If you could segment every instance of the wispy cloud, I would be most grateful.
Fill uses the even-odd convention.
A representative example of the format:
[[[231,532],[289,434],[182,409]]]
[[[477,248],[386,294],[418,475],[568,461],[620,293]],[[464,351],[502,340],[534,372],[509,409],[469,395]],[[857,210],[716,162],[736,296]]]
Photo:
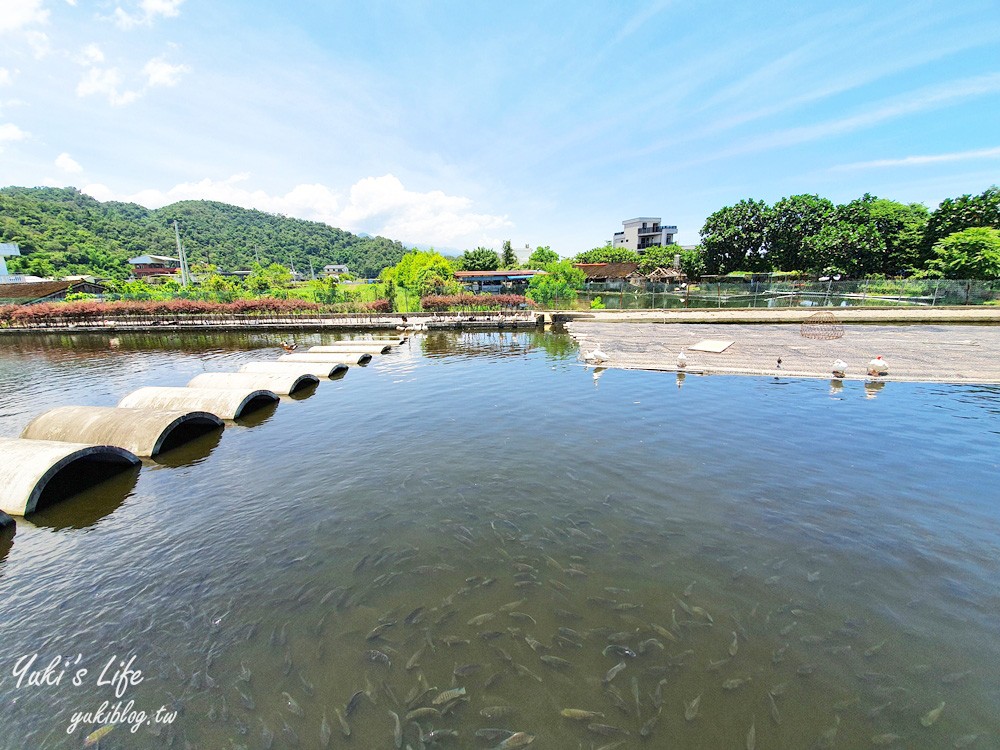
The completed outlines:
[[[884,159],[833,166],[829,171],[844,171],[899,167],[918,166],[974,160],[995,159],[1000,158],[1000,147],[930,155],[919,155],[893,159]]]
[[[181,6],[184,0],[140,0],[135,10],[127,10],[120,5],[116,8],[112,17],[116,25],[123,30],[128,30],[140,26],[150,26],[159,18],[175,17],[179,15]]]
[[[102,68],[92,67],[86,71],[76,87],[77,97],[85,97],[93,95],[101,95],[107,97],[109,103],[113,106],[122,106],[133,102],[140,97],[141,91],[123,89],[123,77],[117,68]]]
[[[142,71],[146,78],[146,85],[150,87],[162,86],[171,87],[177,85],[182,75],[190,71],[190,67],[183,64],[171,64],[162,57],[157,57],[148,61]]]
[[[776,131],[714,154],[708,159],[716,159],[740,154],[757,152],[814,141],[845,134],[870,127],[889,120],[942,107],[954,102],[1000,92],[1000,73],[989,74],[927,87],[887,101],[868,111],[819,123]]]
[[[672,4],[672,0],[656,0],[630,18],[619,31],[613,39],[612,44],[618,44],[628,37],[640,30],[645,26],[656,16]]]
[[[0,86],[7,86],[12,84],[14,75],[8,68],[4,67],[0,67]]]
[[[103,184],[90,184],[82,190],[100,200],[123,200],[154,208],[182,200],[195,199],[213,200],[304,219],[313,220],[354,231],[362,231],[402,239],[409,242],[448,247],[466,244],[496,243],[496,233],[513,225],[506,216],[477,212],[471,199],[438,191],[423,192],[408,190],[398,178],[391,174],[361,179],[351,186],[345,195],[324,184],[301,184],[284,194],[270,194],[263,190],[251,190],[244,185],[251,178],[247,172],[222,180],[205,179],[195,182],[181,183],[165,191],[150,188],[130,195],[119,195]]]
[[[0,0],[0,33],[19,30],[27,26],[46,23],[49,18],[49,11],[43,8],[43,0]]]

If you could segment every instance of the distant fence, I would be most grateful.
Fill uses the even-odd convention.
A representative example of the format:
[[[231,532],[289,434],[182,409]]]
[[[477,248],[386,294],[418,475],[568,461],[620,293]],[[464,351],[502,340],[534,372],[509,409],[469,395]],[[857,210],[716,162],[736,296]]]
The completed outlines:
[[[600,297],[602,305],[609,309],[804,307],[923,306],[1000,304],[1000,280],[987,281],[920,279],[887,280],[879,279],[839,281],[739,281],[727,280],[693,283],[683,288],[675,284],[649,284],[638,286],[623,284],[590,284],[574,299],[553,300],[553,308],[590,308],[592,300]]]

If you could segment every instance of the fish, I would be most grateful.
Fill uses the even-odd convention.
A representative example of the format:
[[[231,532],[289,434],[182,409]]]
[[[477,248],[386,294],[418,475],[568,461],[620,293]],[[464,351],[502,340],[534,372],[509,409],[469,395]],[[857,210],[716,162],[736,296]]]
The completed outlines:
[[[596,718],[605,718],[604,713],[580,709],[567,708],[560,711],[561,716],[572,720],[583,721],[591,721]]]
[[[496,746],[495,750],[510,750],[514,748],[519,748],[529,746],[534,740],[536,736],[523,732],[516,732]]]
[[[440,705],[451,701],[466,695],[466,690],[464,687],[460,687],[441,692],[441,693],[432,700],[432,705]]]
[[[293,747],[298,747],[300,743],[297,735],[291,726],[282,718],[282,735],[287,743]]]
[[[605,736],[628,736],[632,733],[624,728],[606,724],[596,723],[591,723],[587,725],[588,731]]]
[[[511,730],[496,728],[482,728],[474,732],[474,735],[478,738],[488,742],[497,742],[495,741],[506,739],[513,736],[514,732]]]
[[[418,624],[423,618],[427,608],[423,606],[419,606],[404,617],[404,625],[413,625]]]
[[[399,716],[394,712],[390,710],[388,713],[393,718],[394,724],[393,735],[394,747],[396,750],[400,750],[402,746],[402,729]]]
[[[607,671],[601,683],[605,685],[609,684],[620,672],[626,668],[626,662],[622,661]]]
[[[499,611],[509,612],[513,610],[517,610],[521,606],[529,601],[525,598],[519,600],[505,604],[499,607]]]
[[[465,677],[474,674],[482,669],[482,665],[477,663],[471,663],[473,664],[468,664],[456,666],[453,671],[453,675],[456,677]]]
[[[526,676],[530,677],[540,683],[543,682],[542,678],[530,671],[528,668],[521,664],[515,662],[514,666],[516,671],[519,676]]]
[[[748,677],[746,678],[732,678],[725,680],[722,684],[723,689],[728,690],[735,690],[752,681],[752,678]]]
[[[602,652],[602,656],[607,656],[610,654],[620,657],[636,658],[636,652],[625,646],[618,644],[608,644]]]
[[[470,626],[478,627],[495,618],[495,614],[491,612],[487,612],[476,616],[470,619],[466,624]]]
[[[529,614],[523,612],[517,611],[508,611],[508,616],[515,620],[522,621],[529,621],[533,624],[537,625],[537,621]]]
[[[288,692],[282,692],[282,695],[285,699],[286,708],[293,714],[299,717],[304,716],[304,711],[294,698]]]
[[[756,738],[755,721],[752,721],[751,726],[748,731],[745,744],[746,750],[755,750]]]
[[[377,626],[366,636],[366,640],[371,641],[381,639],[383,633],[390,628],[396,625],[396,620],[391,620]]]
[[[250,683],[252,678],[252,672],[247,668],[245,664],[241,661],[241,667],[240,672],[237,679],[245,683]]]
[[[115,728],[116,724],[110,724],[99,728],[88,735],[84,741],[84,747],[90,747],[99,743],[101,739],[111,733]]]
[[[835,715],[833,725],[825,730],[816,741],[815,747],[824,749],[833,747],[839,729],[840,719],[839,715]]]
[[[540,657],[540,660],[549,666],[556,669],[568,669],[572,667],[572,663],[565,659],[553,655],[545,654]]]
[[[686,721],[691,721],[695,719],[698,713],[702,694],[700,694],[690,701],[685,701],[685,711],[684,713]]]
[[[669,630],[655,623],[650,623],[650,627],[660,636],[676,643],[678,640],[677,636]]]
[[[407,662],[405,666],[406,671],[409,671],[420,665],[419,664],[420,658],[422,657],[425,650],[427,646],[423,646],[414,653]]]
[[[967,677],[972,674],[972,670],[964,670],[966,671],[950,673],[941,678],[941,683],[947,685],[954,684],[963,680]]]
[[[332,728],[329,723],[325,709],[320,730],[320,742],[322,747],[326,748],[329,746],[332,735]]]
[[[664,644],[655,638],[649,638],[638,645],[636,650],[640,654],[644,654],[653,647],[659,648],[661,651],[665,650]],[[634,656],[633,652],[632,656]]]
[[[643,724],[639,731],[640,736],[644,738],[650,737],[659,719],[662,710],[658,710],[656,714],[655,714]]]
[[[360,704],[362,698],[366,693],[363,691],[357,691],[350,698],[345,707],[345,714],[348,718],[356,711]]]
[[[369,662],[386,665],[391,669],[392,663],[390,657],[382,651],[376,649],[364,652],[364,658]]]
[[[781,724],[781,717],[776,702],[772,693],[768,692],[767,694],[771,716],[774,722],[779,725]]]
[[[630,684],[636,708],[636,717],[639,718],[641,714],[640,697],[639,684],[637,676],[633,676],[630,681]]]
[[[441,739],[448,738],[454,738],[459,736],[457,730],[449,729],[436,729],[438,730],[433,730],[426,735],[425,739],[428,743],[437,744]]]
[[[261,718],[262,729],[261,730],[261,745],[264,750],[269,750],[273,746],[274,738],[274,734]]]
[[[878,734],[871,737],[871,743],[875,746],[887,746],[895,743],[902,738],[900,735],[892,733],[881,733],[883,734]]]
[[[946,704],[943,700],[939,705],[922,716],[920,720],[921,724],[925,727],[930,727],[937,721],[944,709]]]
[[[736,657],[738,650],[738,635],[734,630],[732,633],[732,640],[729,646],[728,652],[731,657]]]
[[[407,722],[420,720],[427,718],[441,718],[441,712],[437,709],[430,707],[421,707],[412,710],[407,713],[405,717]]]
[[[335,714],[338,720],[342,734],[345,738],[351,736],[351,727],[342,713],[339,708],[335,708]]]
[[[884,640],[870,647],[863,652],[863,656],[866,658],[871,658],[877,654],[884,646],[888,642]]]
[[[976,742],[976,740],[982,735],[979,733],[971,733],[969,734],[963,735],[955,739],[952,746],[955,748],[964,748],[969,746]]]

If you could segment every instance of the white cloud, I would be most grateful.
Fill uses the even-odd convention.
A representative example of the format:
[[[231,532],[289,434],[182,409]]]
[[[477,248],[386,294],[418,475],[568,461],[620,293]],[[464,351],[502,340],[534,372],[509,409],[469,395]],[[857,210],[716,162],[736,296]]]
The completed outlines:
[[[983,159],[993,159],[1000,158],[1000,147],[932,155],[919,155],[893,159],[885,159],[852,163],[833,167],[830,171],[845,171],[861,169],[914,166],[961,161]]]
[[[351,187],[348,204],[340,215],[343,225],[349,228],[380,227],[377,232],[388,237],[435,244],[447,245],[484,238],[486,232],[512,226],[507,217],[476,213],[471,210],[472,201],[464,197],[447,195],[440,190],[421,193],[407,190],[395,175],[388,175],[364,178]]]
[[[64,152],[59,155],[55,160],[54,163],[56,167],[65,172],[74,174],[83,172],[83,167],[71,157],[68,153]]]
[[[12,123],[0,124],[0,144],[7,142],[21,141],[28,137],[28,133]]]
[[[197,182],[179,184],[166,191],[147,189],[131,195],[119,195],[103,184],[86,185],[82,191],[100,200],[122,200],[156,208],[185,199],[213,200],[298,218],[319,221],[356,232],[363,231],[409,242],[444,246],[488,243],[499,244],[488,232],[512,226],[507,217],[474,212],[471,199],[459,196],[450,196],[441,191],[418,192],[407,190],[398,178],[390,174],[361,179],[349,189],[343,209],[340,204],[343,197],[330,187],[320,184],[299,184],[283,195],[271,195],[262,190],[251,190],[243,186],[250,176],[243,172],[224,180],[203,179]]]
[[[44,32],[38,31],[28,31],[22,35],[32,49],[33,54],[36,59],[41,59],[47,56],[51,51],[51,46],[49,38]]]
[[[150,26],[158,17],[176,17],[180,11],[180,7],[184,0],[140,0],[136,12],[127,11],[120,6],[116,7],[113,16],[114,22],[121,28],[127,30],[141,25]]]
[[[142,71],[146,78],[147,87],[164,86],[175,86],[179,82],[181,75],[190,71],[189,66],[181,64],[174,65],[167,62],[161,57],[149,59]]]
[[[32,24],[43,24],[48,21],[49,11],[44,9],[42,0],[0,0],[0,33],[17,30]]]
[[[4,149],[4,145],[9,142],[22,141],[29,137],[28,133],[12,123],[4,123],[0,125],[0,154]]]
[[[117,68],[103,68],[92,67],[83,76],[77,86],[76,92],[79,97],[84,97],[97,94],[106,96],[111,106],[120,106],[134,102],[142,92],[126,90],[122,90],[122,78]]]
[[[94,42],[85,46],[81,51],[77,61],[85,65],[95,65],[103,62],[105,58],[104,54],[99,45]]]
[[[9,69],[4,67],[0,67],[0,86],[5,86],[10,85],[13,81],[13,73]]]

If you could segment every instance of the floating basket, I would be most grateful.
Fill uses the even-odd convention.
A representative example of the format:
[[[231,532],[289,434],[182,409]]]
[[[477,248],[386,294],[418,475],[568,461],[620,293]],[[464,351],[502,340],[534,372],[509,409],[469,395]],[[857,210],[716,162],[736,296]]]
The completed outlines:
[[[835,315],[829,312],[818,312],[805,320],[801,325],[801,336],[806,338],[824,340],[840,339],[844,334],[844,328]]]

